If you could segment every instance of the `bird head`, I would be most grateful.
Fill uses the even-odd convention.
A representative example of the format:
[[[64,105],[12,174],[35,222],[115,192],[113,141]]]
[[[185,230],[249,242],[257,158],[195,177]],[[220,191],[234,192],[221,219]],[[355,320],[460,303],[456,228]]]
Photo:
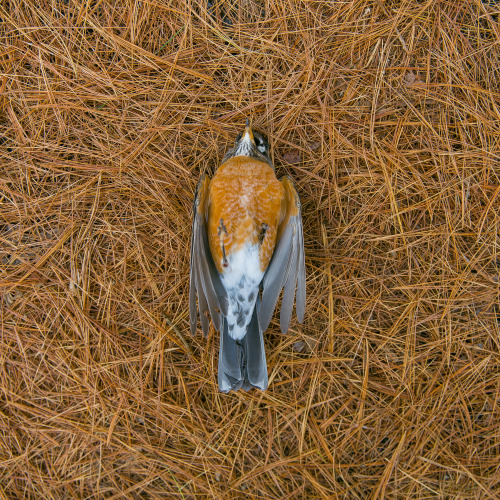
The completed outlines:
[[[263,134],[257,131],[252,130],[249,119],[247,117],[246,122],[245,129],[237,135],[234,146],[224,155],[223,163],[233,157],[240,156],[248,156],[267,163],[274,168],[272,162],[269,151],[269,145],[267,137]]]

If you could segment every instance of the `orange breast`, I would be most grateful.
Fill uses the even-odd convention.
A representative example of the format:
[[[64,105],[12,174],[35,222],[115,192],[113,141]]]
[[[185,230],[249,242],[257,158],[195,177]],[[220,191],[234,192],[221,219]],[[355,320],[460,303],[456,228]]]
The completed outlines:
[[[233,252],[237,251],[245,244],[260,244],[259,254],[262,272],[266,269],[272,256],[276,241],[276,237],[284,200],[284,190],[282,184],[278,181],[272,168],[266,163],[243,156],[239,156],[229,160],[219,167],[210,184],[208,226],[208,235],[211,252],[218,271],[224,273],[223,258],[223,245],[227,258]]]

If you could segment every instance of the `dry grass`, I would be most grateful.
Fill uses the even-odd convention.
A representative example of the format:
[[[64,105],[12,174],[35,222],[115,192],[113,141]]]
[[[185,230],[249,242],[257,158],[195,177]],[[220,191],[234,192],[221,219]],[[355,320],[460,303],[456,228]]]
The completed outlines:
[[[477,0],[409,1],[357,0],[350,2],[275,0],[241,0],[242,6],[231,8],[231,2],[140,1],[4,0],[0,5],[0,498],[333,498],[497,498],[500,494],[500,313],[499,309],[500,155],[500,8]],[[225,395],[218,393],[216,377],[218,336],[189,337],[187,299],[192,192],[202,171],[212,173],[247,116],[271,137],[278,174],[290,173],[296,181],[304,209],[308,299],[305,322],[282,337],[275,317],[266,337],[270,375],[269,391]]]

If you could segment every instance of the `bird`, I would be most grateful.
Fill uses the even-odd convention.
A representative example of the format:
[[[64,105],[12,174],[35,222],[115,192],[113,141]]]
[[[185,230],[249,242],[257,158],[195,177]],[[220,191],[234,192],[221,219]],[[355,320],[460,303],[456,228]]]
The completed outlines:
[[[190,266],[189,304],[191,334],[196,334],[198,313],[204,337],[209,335],[209,314],[215,328],[220,334],[218,373],[219,390],[224,393],[255,388],[265,391],[269,385],[263,334],[269,325],[281,292],[283,290],[280,312],[280,328],[283,335],[288,331],[294,303],[298,321],[303,322],[306,299],[306,276],[302,217],[300,200],[291,177],[285,175],[278,180],[270,154],[268,139],[264,134],[252,129],[247,117],[244,130],[237,135],[234,145],[227,151],[212,178],[205,174],[199,179],[194,198]]]

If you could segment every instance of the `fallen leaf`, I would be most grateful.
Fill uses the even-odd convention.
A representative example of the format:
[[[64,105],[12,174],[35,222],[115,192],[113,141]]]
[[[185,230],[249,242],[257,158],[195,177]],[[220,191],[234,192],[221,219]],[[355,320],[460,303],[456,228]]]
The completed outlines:
[[[285,152],[283,155],[283,159],[286,163],[291,164],[295,164],[300,163],[301,159],[300,154],[296,149]]]

